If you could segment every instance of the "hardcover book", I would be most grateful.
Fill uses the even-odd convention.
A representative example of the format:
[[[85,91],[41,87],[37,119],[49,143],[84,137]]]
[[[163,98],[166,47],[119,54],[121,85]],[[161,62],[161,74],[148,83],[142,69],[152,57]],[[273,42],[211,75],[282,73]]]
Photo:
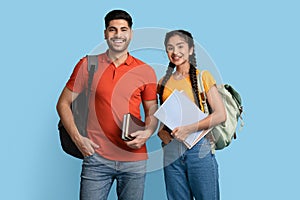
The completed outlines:
[[[134,138],[130,136],[130,134],[140,130],[145,130],[145,123],[136,117],[131,114],[132,113],[128,113],[123,116],[122,137],[122,139],[126,141],[133,140]]]

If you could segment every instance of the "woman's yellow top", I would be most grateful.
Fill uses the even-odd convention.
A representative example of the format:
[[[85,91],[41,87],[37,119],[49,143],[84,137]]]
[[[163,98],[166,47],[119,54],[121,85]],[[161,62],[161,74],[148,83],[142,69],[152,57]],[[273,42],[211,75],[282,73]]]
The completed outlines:
[[[186,78],[179,80],[174,79],[174,78],[172,75],[169,80],[167,82],[165,86],[164,91],[162,97],[163,101],[164,101],[170,96],[172,92],[176,89],[179,91],[181,91],[183,90],[194,103],[195,101],[195,100],[193,96],[193,92],[190,78],[187,76]],[[205,70],[202,75],[203,83],[206,94],[213,85],[217,84],[215,80],[209,71]],[[198,69],[196,72],[197,76],[198,76],[200,72]],[[203,106],[200,101],[201,109],[203,112]],[[199,97],[201,96],[198,93]]]

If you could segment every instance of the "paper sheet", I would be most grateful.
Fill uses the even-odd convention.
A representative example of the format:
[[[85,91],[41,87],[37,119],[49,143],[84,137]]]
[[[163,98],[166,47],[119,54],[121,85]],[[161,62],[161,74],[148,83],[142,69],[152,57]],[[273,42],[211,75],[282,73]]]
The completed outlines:
[[[208,115],[204,113],[195,105],[195,103],[191,101],[184,91],[174,90],[172,94],[168,98],[159,108],[153,115],[172,130],[177,127],[195,123],[205,118]],[[189,135],[185,141],[186,145],[190,148],[205,135],[209,131],[199,131],[193,133]],[[203,136],[202,133],[206,133]]]

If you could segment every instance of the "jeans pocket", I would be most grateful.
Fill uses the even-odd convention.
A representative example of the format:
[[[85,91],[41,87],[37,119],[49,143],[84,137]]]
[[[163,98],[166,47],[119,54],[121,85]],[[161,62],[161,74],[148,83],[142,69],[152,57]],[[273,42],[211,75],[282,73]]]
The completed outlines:
[[[85,160],[91,159],[96,153],[95,151],[93,154],[89,156],[85,156],[84,159]]]
[[[203,158],[209,155],[212,155],[211,148],[211,147],[210,143],[201,143],[203,144],[199,145],[199,150],[198,154],[199,158]]]

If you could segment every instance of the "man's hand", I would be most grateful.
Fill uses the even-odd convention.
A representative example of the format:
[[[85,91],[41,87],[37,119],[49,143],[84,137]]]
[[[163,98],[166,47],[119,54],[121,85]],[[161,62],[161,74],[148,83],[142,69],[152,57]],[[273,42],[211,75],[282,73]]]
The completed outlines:
[[[146,130],[142,131],[137,131],[129,135],[134,138],[132,141],[126,141],[127,145],[131,148],[134,149],[138,149],[142,147],[150,137],[152,134],[153,133],[149,130]]]
[[[80,140],[77,142],[75,142],[76,145],[83,155],[85,157],[93,155],[95,153],[95,149],[98,148],[99,148],[99,146],[89,139],[89,138],[81,136]]]

